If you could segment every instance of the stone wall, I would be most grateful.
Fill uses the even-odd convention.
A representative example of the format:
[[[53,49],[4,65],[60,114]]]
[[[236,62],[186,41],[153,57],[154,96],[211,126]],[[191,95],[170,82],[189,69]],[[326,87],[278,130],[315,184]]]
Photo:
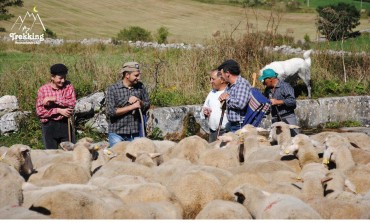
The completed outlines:
[[[361,122],[364,127],[370,125],[370,96],[350,96],[348,97],[339,97],[325,98],[301,100],[297,100],[297,107],[296,112],[299,124],[301,128],[315,128],[327,122],[338,122],[351,120]],[[201,105],[189,105],[185,106],[155,108],[148,111],[147,130],[149,136],[158,135],[168,139],[178,140],[186,136],[196,134],[205,134],[209,132],[208,126],[206,120],[200,118]],[[99,132],[107,133],[108,125],[105,114],[105,96],[104,92],[99,92],[78,100],[75,109],[75,117],[77,121],[81,120],[85,120],[87,125]],[[0,134],[6,134],[18,130],[19,122],[22,118],[26,118],[31,112],[26,112],[18,111],[18,103],[15,96],[4,96],[0,98]],[[268,115],[259,126],[268,129],[271,124],[271,119]]]
[[[351,120],[361,122],[364,127],[370,124],[370,96],[350,96],[348,97],[341,97],[325,98],[302,100],[297,100],[297,106],[296,113],[300,127],[303,128],[315,128],[327,122],[338,122]],[[201,105],[188,105],[190,106],[167,107],[153,109],[148,112],[148,124],[147,128],[149,136],[155,128],[159,129],[165,138],[173,137],[173,133],[177,133],[180,135],[187,131],[183,129],[186,124],[185,117],[190,114],[200,126],[200,133],[207,133],[209,130],[205,120],[200,119],[200,115]],[[271,124],[271,119],[268,115],[262,122],[260,126],[261,127],[268,129]]]

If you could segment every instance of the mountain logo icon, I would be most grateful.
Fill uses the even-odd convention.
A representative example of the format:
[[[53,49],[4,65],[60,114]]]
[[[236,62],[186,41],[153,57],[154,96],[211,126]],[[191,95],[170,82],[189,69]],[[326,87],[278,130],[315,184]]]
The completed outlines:
[[[37,26],[39,30],[41,27],[43,31],[46,31],[45,27],[38,13],[34,10],[35,13],[31,12],[31,13],[27,11],[23,17],[19,15],[17,19],[10,30],[13,32],[8,35],[13,39],[11,40],[15,40],[15,43],[24,44],[38,44],[42,41],[44,41],[44,34],[38,35],[31,31],[34,30]]]

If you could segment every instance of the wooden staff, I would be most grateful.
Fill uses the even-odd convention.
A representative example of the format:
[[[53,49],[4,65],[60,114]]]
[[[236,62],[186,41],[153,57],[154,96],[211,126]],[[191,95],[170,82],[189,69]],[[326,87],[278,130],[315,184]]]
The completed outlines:
[[[222,125],[223,119],[225,113],[226,107],[226,101],[223,101],[221,105],[222,112],[221,115],[219,124],[217,132],[217,137],[219,136],[220,130]]]
[[[257,75],[258,74],[254,73],[252,75],[253,80],[252,85],[252,87],[256,87],[255,86]]]

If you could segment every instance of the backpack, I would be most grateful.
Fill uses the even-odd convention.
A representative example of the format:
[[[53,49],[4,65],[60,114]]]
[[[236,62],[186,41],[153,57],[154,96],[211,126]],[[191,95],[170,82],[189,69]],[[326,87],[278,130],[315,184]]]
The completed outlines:
[[[246,107],[246,113],[244,117],[242,126],[247,125],[245,124],[250,124],[256,127],[258,127],[265,115],[268,110],[270,109],[271,103],[268,98],[267,98],[261,93],[259,89],[255,88],[251,88],[250,94],[251,96],[249,101]]]

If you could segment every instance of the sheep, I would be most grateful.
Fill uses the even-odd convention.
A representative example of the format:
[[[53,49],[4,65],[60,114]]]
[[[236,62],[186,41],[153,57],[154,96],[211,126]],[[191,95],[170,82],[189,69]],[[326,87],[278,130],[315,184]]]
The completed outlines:
[[[183,211],[177,207],[173,203],[166,201],[161,201],[159,202],[141,202],[130,204],[125,204],[121,207],[115,210],[112,214],[112,219],[181,219]]]
[[[92,177],[88,183],[88,184],[97,186],[105,188],[112,190],[114,190],[118,189],[124,185],[147,183],[149,181],[140,176],[124,175],[116,175],[118,176],[110,177],[101,176],[99,177]]]
[[[17,144],[13,145],[0,155],[0,162],[2,162],[7,164],[13,167],[18,172],[27,180],[28,178],[34,171],[33,165],[31,157],[31,149],[29,146],[21,144]]]
[[[176,158],[174,158],[165,162],[159,166],[156,166],[152,168],[152,169],[157,177],[156,178],[157,182],[159,182],[167,186],[170,181],[176,176],[186,171],[191,167],[195,165],[188,160]]]
[[[48,213],[52,218],[73,219],[83,219],[90,218],[97,219],[101,218],[103,219],[108,217],[106,214],[106,204],[99,199],[85,192],[81,191],[55,191],[42,195],[38,200],[34,202],[30,209],[36,211],[43,213]],[[59,207],[65,207],[63,209]]]
[[[284,194],[274,193],[269,193],[248,185],[246,184],[236,189],[234,193],[236,197],[235,198],[236,201],[244,205],[251,214],[253,218],[260,219],[321,219],[321,216],[312,208],[307,204],[302,201],[296,197]]]
[[[200,153],[198,163],[202,165],[212,166],[226,169],[231,167],[235,167],[240,165],[238,156],[234,151],[227,149],[208,149],[206,150],[205,150]]]
[[[24,186],[24,191],[25,201],[22,206],[43,214],[52,218],[73,219],[103,219],[110,218],[113,211],[124,204],[120,198],[109,190],[91,185],[71,184],[61,184],[63,185],[58,185],[47,187]]]
[[[282,145],[289,144],[291,139],[291,136],[290,129],[300,128],[299,126],[287,124],[284,122],[283,122],[279,121],[281,122],[276,122],[271,125],[271,129],[269,137],[271,143],[277,143],[278,145]]]
[[[295,155],[298,159],[301,167],[309,163],[315,162],[315,163],[319,162],[319,157],[310,139],[307,135],[302,134],[298,134],[293,138],[291,144],[284,149],[281,154],[282,155]]]
[[[341,200],[335,199],[330,199],[325,193],[334,189],[336,194],[343,193],[344,176],[337,169],[334,175],[332,171],[328,171],[322,164],[315,163],[311,163],[304,166],[301,175],[303,182],[301,195],[297,196],[308,204],[320,214],[324,219],[340,219],[355,218],[353,219],[368,218],[370,214],[367,210],[370,206],[366,207],[367,206],[351,199],[345,199]],[[332,184],[329,187],[328,184]],[[335,183],[335,188],[333,187]]]
[[[13,205],[11,206],[7,206],[0,209],[0,219],[50,219],[49,217],[39,213],[32,211],[27,208],[19,206],[15,206]]]
[[[130,184],[122,185],[120,188],[110,189],[111,191],[119,196],[124,203],[145,202],[150,202],[169,201],[173,201],[172,195],[171,194],[167,189],[167,188],[159,183],[140,183],[138,184]]]
[[[22,182],[23,184],[24,180],[16,170],[12,167],[7,164],[0,162],[0,208],[10,205],[10,206],[14,206],[21,205],[23,201],[22,186]]]
[[[252,216],[250,214],[243,205],[230,201],[220,200],[216,200],[210,201],[198,214],[195,219],[252,219]]]
[[[157,178],[155,171],[154,171],[150,168],[140,164],[138,164],[134,162],[124,162],[113,159],[107,163],[100,168],[97,172],[96,171],[92,177],[93,178],[100,177],[102,176],[112,178],[119,175],[127,175],[140,176],[147,180],[152,181],[152,180]]]
[[[161,157],[160,156],[163,154],[159,153],[152,153],[142,152],[138,152],[134,154],[127,152],[126,155],[128,158],[132,160],[132,162],[135,162],[142,165],[149,167],[157,166],[161,164],[162,163],[162,159],[156,159]]]
[[[44,166],[49,165],[52,163],[63,162],[67,162],[73,160],[73,156],[72,151],[67,151],[60,149],[53,149],[47,150],[39,149],[35,149],[33,150],[32,151],[32,156],[31,156],[34,167],[37,170]]]
[[[168,183],[167,187],[170,192],[174,194],[176,198],[181,205],[184,211],[184,219],[193,219],[208,202],[212,200],[218,199],[222,199],[222,196],[224,193],[222,186],[220,182],[216,177],[211,174],[204,171],[196,170],[190,170],[176,176]]]
[[[347,138],[353,147],[360,148],[360,149],[370,152],[370,138],[367,134],[363,133],[355,132],[344,132],[340,135],[343,136]]]
[[[336,169],[341,170],[344,174],[355,186],[357,193],[365,193],[370,190],[370,170],[369,166],[363,165],[360,164],[356,165],[353,159],[349,148],[351,145],[347,139],[339,135],[332,135],[327,137],[325,142],[326,148],[324,152],[323,159],[323,164],[329,165],[331,161],[335,163]]]
[[[92,160],[97,158],[98,153],[96,152],[103,146],[107,146],[107,143],[97,143],[93,144],[83,139],[75,144],[68,142],[64,142],[61,146],[67,150],[73,149],[73,156],[72,154],[73,161],[69,162],[65,162],[53,163],[40,169],[39,173],[35,174],[30,177],[29,182],[39,185],[51,185],[63,183],[69,183],[80,184],[87,183],[91,177]]]
[[[170,158],[181,158],[186,159],[193,163],[197,163],[199,158],[200,153],[205,150],[208,149],[208,142],[204,139],[198,136],[194,135],[194,136],[187,137],[183,139],[173,147],[169,154],[168,154]]]

